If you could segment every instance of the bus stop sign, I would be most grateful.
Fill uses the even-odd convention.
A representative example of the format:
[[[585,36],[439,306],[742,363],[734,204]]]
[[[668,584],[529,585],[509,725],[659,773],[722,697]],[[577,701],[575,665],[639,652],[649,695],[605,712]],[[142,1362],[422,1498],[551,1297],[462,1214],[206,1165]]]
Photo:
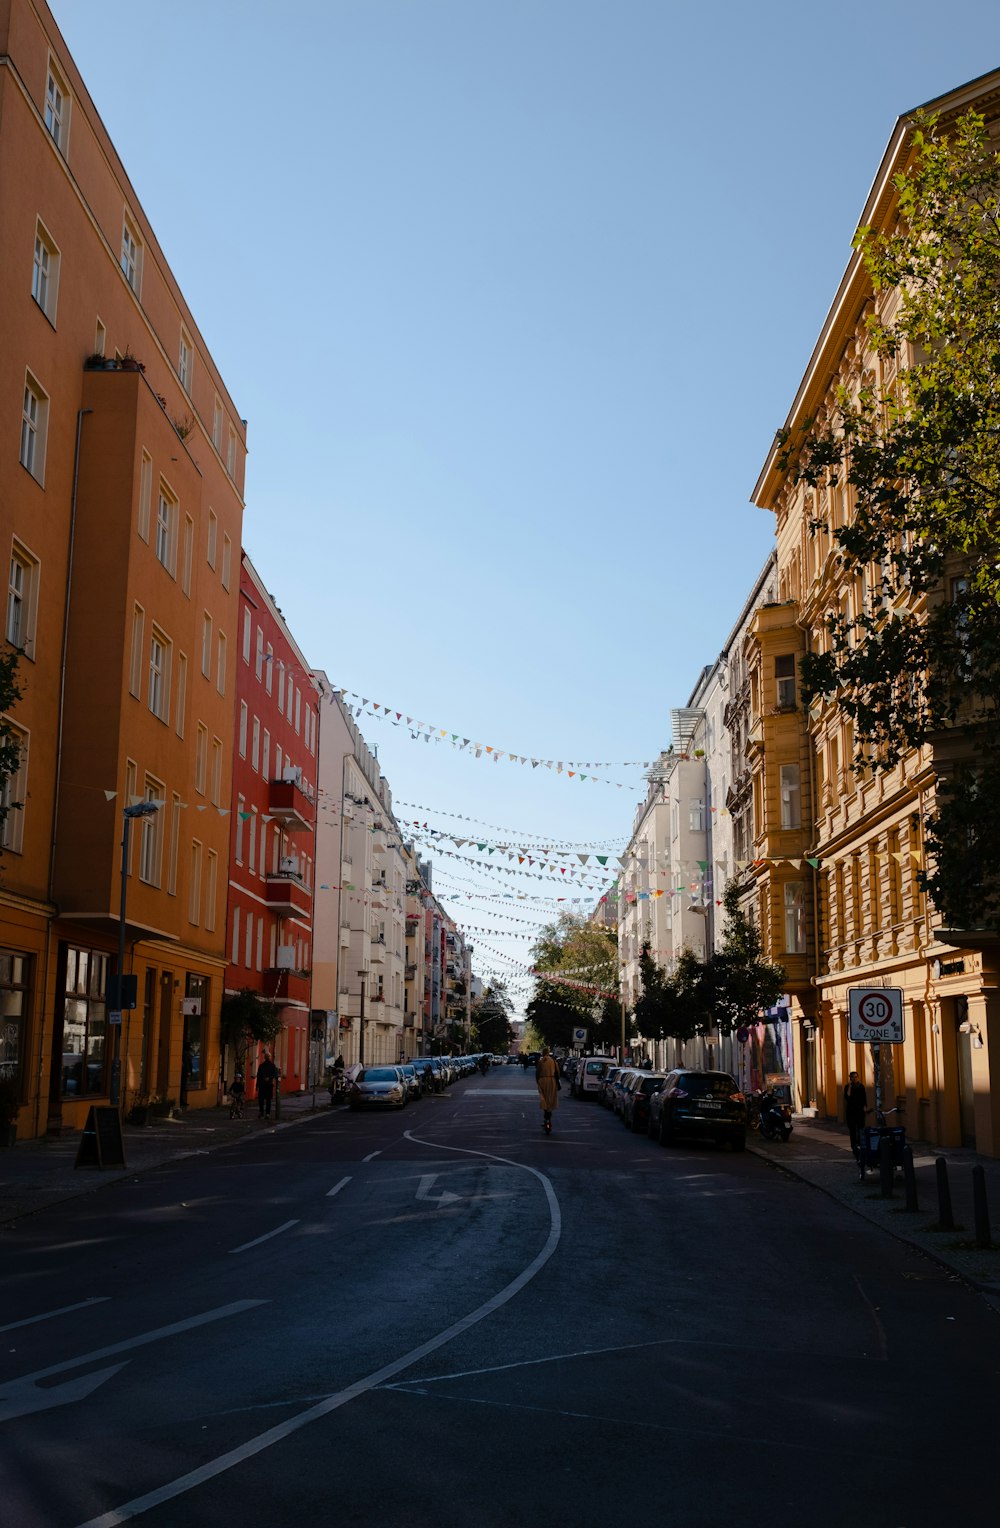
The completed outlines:
[[[898,1044],[904,1041],[903,1005],[903,989],[887,987],[849,988],[849,1038],[852,1042],[882,1044]]]

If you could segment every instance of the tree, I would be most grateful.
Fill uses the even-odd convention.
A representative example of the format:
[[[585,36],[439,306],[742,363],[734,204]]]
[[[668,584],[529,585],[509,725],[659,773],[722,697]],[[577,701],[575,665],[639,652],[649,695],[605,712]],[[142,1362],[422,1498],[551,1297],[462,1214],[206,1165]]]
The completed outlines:
[[[481,1049],[491,1054],[504,1055],[509,1052],[513,1034],[509,1016],[514,1012],[514,1004],[509,995],[506,982],[497,977],[486,989],[482,997],[473,1009],[473,1020]]]
[[[850,522],[834,528],[822,515],[812,520],[813,535],[833,537],[842,588],[863,579],[866,600],[859,612],[830,611],[825,650],[805,656],[802,678],[805,701],[826,696],[853,721],[856,769],[889,770],[910,749],[931,743],[939,776],[936,806],[925,822],[925,844],[933,859],[922,880],[949,927],[997,926],[1000,921],[1000,467],[1000,342],[1000,157],[992,147],[981,116],[971,111],[945,129],[935,115],[916,115],[909,167],[895,178],[898,219],[892,226],[859,228],[855,240],[876,297],[876,308],[866,321],[874,367],[856,390],[839,389],[831,422],[806,421],[795,438],[785,437],[781,465],[809,488],[847,491],[854,508]]]
[[[22,802],[8,800],[9,783],[19,771],[21,762],[22,740],[5,719],[9,711],[21,697],[23,691],[18,679],[18,669],[21,653],[20,649],[8,646],[0,655],[0,830],[6,821],[10,811],[22,809]]]
[[[588,1030],[588,1044],[591,1048],[607,1027],[606,1004],[619,987],[617,939],[614,931],[578,915],[566,912],[553,924],[541,930],[532,952],[537,975],[535,991],[527,1006],[527,1016],[547,1045],[570,1048],[573,1044],[573,1029],[583,1026]]]
[[[785,978],[784,968],[763,959],[760,935],[740,904],[741,888],[736,879],[728,883],[722,899],[727,919],[721,948],[710,956],[708,981],[716,1026],[721,1033],[730,1033],[742,1026],[749,1026],[759,1021],[763,1011],[774,1006],[784,990]]]
[[[237,1069],[245,1070],[245,1060],[248,1049],[254,1044],[273,1045],[283,1028],[278,1005],[268,1001],[251,989],[244,988],[223,998],[220,1019],[221,1042],[223,1047],[233,1046]]]

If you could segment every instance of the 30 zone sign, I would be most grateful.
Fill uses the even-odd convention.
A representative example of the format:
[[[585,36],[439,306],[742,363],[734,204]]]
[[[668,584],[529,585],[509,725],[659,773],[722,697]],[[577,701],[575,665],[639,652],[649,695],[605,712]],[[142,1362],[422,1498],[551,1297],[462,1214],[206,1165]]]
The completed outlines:
[[[849,988],[849,1039],[854,1042],[869,1043],[902,1043],[904,1037],[902,988]]]

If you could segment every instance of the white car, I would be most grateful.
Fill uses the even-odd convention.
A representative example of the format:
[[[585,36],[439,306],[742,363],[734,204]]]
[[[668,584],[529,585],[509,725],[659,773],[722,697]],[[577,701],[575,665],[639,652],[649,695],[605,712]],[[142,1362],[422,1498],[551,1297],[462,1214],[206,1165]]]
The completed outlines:
[[[581,1098],[597,1096],[606,1071],[619,1064],[615,1057],[592,1056],[583,1058],[576,1072],[573,1082],[574,1095]]]

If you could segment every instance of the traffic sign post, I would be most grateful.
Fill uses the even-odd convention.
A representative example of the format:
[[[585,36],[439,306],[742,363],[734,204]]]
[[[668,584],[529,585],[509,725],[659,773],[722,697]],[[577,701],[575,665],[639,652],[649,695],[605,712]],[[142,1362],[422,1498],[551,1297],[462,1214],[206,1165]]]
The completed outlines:
[[[881,1044],[902,1044],[904,1039],[903,998],[902,989],[889,987],[863,987],[849,989],[849,1039],[857,1043],[870,1043],[875,1079],[876,1122],[883,1125],[882,1095]]]

